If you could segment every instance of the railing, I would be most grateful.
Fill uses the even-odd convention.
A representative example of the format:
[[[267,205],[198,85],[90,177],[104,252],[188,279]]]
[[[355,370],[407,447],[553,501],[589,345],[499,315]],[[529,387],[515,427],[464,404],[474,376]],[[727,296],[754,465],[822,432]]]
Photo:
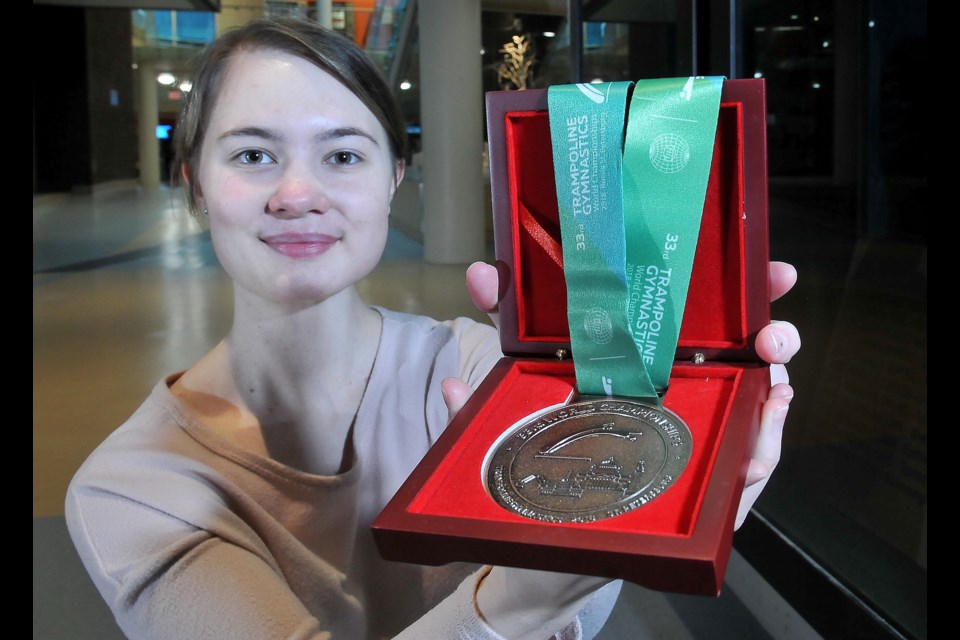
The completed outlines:
[[[416,0],[381,0],[376,3],[367,32],[365,42],[361,43],[369,57],[375,61],[386,75],[391,88],[397,91],[399,74],[404,65],[409,51],[416,20]]]

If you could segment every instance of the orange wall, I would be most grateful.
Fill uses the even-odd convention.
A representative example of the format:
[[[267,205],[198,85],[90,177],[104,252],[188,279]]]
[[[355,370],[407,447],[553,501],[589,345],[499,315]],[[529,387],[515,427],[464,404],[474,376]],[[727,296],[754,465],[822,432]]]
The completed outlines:
[[[354,16],[355,40],[362,48],[365,44],[370,20],[378,0],[350,0],[342,3],[336,2],[333,4],[346,4],[348,10],[354,9]],[[308,0],[312,5],[317,0]]]
[[[356,41],[361,47],[365,46],[366,39],[369,22],[376,4],[376,0],[353,0],[352,5],[357,10],[355,14],[355,25]]]

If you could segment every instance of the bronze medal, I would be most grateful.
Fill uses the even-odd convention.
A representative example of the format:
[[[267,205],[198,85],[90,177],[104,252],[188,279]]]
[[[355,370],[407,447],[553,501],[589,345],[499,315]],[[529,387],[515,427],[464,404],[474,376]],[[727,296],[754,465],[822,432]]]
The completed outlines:
[[[668,410],[633,400],[607,398],[573,403],[532,418],[507,434],[493,448],[485,472],[488,491],[496,502],[510,511],[532,519],[549,522],[590,522],[620,515],[645,505],[668,489],[680,475],[691,457],[692,439],[688,428],[680,418]]]

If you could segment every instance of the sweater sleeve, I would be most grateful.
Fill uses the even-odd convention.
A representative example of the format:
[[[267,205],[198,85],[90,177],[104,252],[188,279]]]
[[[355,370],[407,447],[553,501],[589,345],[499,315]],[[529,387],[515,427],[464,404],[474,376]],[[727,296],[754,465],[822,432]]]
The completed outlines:
[[[477,607],[476,593],[480,583],[491,568],[486,566],[467,577],[451,595],[397,636],[393,640],[432,640],[439,638],[454,640],[507,640],[485,622]],[[622,581],[613,581],[598,589],[576,617],[563,629],[552,637],[543,640],[593,640],[606,622],[618,598]]]
[[[125,635],[138,640],[208,640],[212,638],[245,638],[261,640],[318,640],[331,637],[264,558],[247,548],[116,495],[79,492],[69,494],[65,507],[71,537],[82,561]],[[119,535],[115,522],[129,523]]]

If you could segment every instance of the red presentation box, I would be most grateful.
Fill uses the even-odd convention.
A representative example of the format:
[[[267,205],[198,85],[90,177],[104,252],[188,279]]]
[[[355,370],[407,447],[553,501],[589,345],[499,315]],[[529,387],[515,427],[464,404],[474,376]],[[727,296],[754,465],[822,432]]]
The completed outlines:
[[[662,403],[685,422],[692,435],[692,455],[679,479],[656,499],[623,514],[587,523],[540,522],[503,508],[488,494],[484,467],[497,441],[509,430],[543,408],[577,400],[567,324],[566,291],[562,268],[550,254],[561,243],[545,89],[488,92],[486,101],[496,257],[501,281],[500,329],[503,357],[374,522],[373,533],[380,552],[385,559],[432,565],[461,561],[619,578],[656,590],[711,596],[719,595],[732,544],[734,520],[758,429],[761,406],[769,388],[769,366],[756,356],[753,343],[758,331],[770,322],[765,81],[749,79],[724,81],[713,159],[689,291],[669,386]]]

